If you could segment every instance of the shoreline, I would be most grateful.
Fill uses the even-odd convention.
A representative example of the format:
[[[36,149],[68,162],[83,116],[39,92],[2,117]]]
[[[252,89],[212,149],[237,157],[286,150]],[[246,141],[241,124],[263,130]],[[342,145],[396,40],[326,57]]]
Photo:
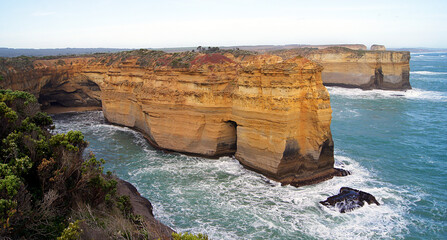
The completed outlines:
[[[288,176],[280,179],[273,176],[265,172],[261,171],[246,164],[245,164],[243,160],[236,158],[234,154],[229,153],[217,155],[206,155],[187,152],[174,151],[169,149],[165,149],[159,146],[155,142],[152,138],[137,127],[130,127],[123,125],[115,123],[108,121],[104,116],[104,120],[109,124],[122,127],[126,127],[135,131],[141,134],[149,145],[155,149],[163,152],[169,154],[181,154],[189,156],[197,157],[201,157],[209,159],[218,159],[225,156],[232,157],[236,159],[243,167],[247,169],[258,173],[272,180],[280,183],[284,186],[287,185],[291,185],[298,188],[304,186],[309,185],[313,185],[333,178],[334,177],[346,176],[350,174],[350,173],[342,169],[336,168],[326,169],[317,173],[313,177],[307,176],[301,179],[294,176]],[[58,114],[74,112],[101,111],[103,109],[99,107],[53,107],[43,111],[52,114]]]

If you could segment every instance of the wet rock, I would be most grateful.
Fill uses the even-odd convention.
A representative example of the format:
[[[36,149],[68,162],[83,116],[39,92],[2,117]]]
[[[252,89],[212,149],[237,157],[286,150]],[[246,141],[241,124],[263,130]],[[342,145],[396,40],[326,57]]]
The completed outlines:
[[[360,207],[364,206],[365,201],[369,204],[375,203],[376,205],[380,205],[373,195],[365,192],[347,187],[340,188],[339,194],[329,197],[324,201],[320,201],[320,204],[329,207],[331,206],[336,208],[342,213],[348,212]]]
[[[339,168],[333,168],[336,170],[334,176],[346,176],[351,175],[351,172],[350,171]]]

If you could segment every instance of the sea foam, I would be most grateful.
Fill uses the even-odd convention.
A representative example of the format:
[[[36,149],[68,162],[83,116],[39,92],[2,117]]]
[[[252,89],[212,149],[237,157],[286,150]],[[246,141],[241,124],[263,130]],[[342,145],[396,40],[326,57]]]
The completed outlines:
[[[279,183],[244,168],[233,158],[223,157],[218,160],[213,160],[174,154],[167,158],[154,152],[148,152],[146,161],[139,162],[140,167],[130,172],[132,182],[145,185],[144,179],[151,179],[153,175],[165,174],[172,177],[169,188],[169,194],[176,198],[163,202],[154,202],[155,213],[163,222],[168,223],[178,231],[201,232],[207,233],[212,239],[241,239],[272,238],[279,233],[286,238],[297,238],[305,236],[327,239],[354,239],[389,238],[405,232],[408,223],[403,216],[407,209],[405,201],[401,196],[401,190],[378,181],[375,176],[356,161],[348,157],[340,155],[336,155],[336,166],[351,171],[352,175],[345,177],[338,177],[319,184],[297,188],[290,186],[283,187]],[[319,202],[334,194],[343,186],[357,188],[375,195],[381,206],[370,205],[346,214],[321,206]],[[144,194],[150,194],[147,187],[141,187]],[[185,216],[179,216],[180,209]],[[164,164],[151,164],[152,161]]]
[[[445,93],[434,91],[429,91],[416,88],[404,91],[400,91],[378,90],[367,90],[336,87],[327,87],[328,90],[331,96],[336,95],[342,96],[353,99],[404,99],[421,100],[434,101],[447,102],[447,96]]]
[[[447,72],[440,72],[424,71],[413,71],[409,73],[411,74],[426,75],[447,75]]]

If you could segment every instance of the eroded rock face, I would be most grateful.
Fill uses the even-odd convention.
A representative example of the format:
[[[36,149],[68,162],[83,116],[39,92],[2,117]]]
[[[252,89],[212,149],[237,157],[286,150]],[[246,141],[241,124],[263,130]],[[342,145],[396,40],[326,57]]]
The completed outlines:
[[[192,154],[214,157],[233,154],[243,165],[284,183],[297,186],[319,182],[340,174],[334,169],[333,144],[330,128],[331,114],[329,95],[321,80],[321,66],[304,58],[290,58],[284,61],[281,57],[269,55],[240,56],[236,57],[231,54],[202,54],[194,53],[168,54],[156,52],[149,52],[141,56],[124,56],[110,55],[99,57],[70,58],[54,60],[38,60],[33,62],[34,68],[22,71],[10,66],[6,70],[4,86],[22,90],[34,89],[34,93],[43,95],[42,100],[49,102],[53,101],[68,105],[73,102],[84,100],[85,104],[102,104],[104,115],[108,121],[137,129],[142,132],[153,145],[163,149]],[[21,76],[28,76],[21,86],[13,82]],[[66,95],[58,95],[61,91]]]
[[[323,83],[327,86],[336,86],[352,88],[360,88],[366,90],[373,89],[396,90],[404,90],[411,89],[409,78],[410,66],[409,68],[410,53],[399,51],[374,51],[354,50],[346,48],[333,47],[324,49],[303,48],[272,52],[286,59],[291,57],[302,56],[319,63],[324,67],[322,74]]]
[[[81,58],[73,58],[66,62],[62,59],[46,60],[34,60],[30,58],[24,57],[22,58],[0,59],[0,73],[4,79],[0,83],[0,87],[30,92],[36,96],[42,105],[42,110],[51,106],[72,107],[90,107],[94,106],[101,107],[101,94],[99,86],[93,81],[80,74],[83,68],[86,64],[87,59]]]
[[[373,195],[365,192],[347,187],[341,187],[339,193],[339,194],[329,197],[325,201],[321,201],[320,204],[327,206],[331,206],[335,208],[342,213],[348,212],[360,207],[364,206],[364,203],[380,205]]]

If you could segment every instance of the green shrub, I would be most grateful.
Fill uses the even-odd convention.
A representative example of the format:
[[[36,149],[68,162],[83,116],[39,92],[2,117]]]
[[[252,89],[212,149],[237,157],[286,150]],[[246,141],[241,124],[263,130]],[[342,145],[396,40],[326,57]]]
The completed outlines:
[[[120,209],[123,215],[123,216],[128,217],[131,215],[132,211],[132,206],[130,202],[130,197],[128,196],[119,196],[116,203],[118,208],[119,209]]]
[[[200,233],[196,235],[187,232],[185,233],[172,233],[172,236],[174,240],[207,240],[209,239],[207,235],[206,234],[202,234]]]
[[[55,147],[62,146],[68,150],[70,151],[77,152],[80,150],[80,146],[83,149],[87,144],[88,143],[84,141],[84,137],[83,134],[79,131],[70,131],[66,134],[62,133],[54,135],[50,138],[49,142],[52,147]]]
[[[70,222],[68,227],[64,229],[60,237],[56,238],[59,240],[75,240],[79,239],[82,232],[82,230],[79,225],[80,224],[80,220],[78,220],[76,221],[71,223]]]
[[[82,232],[79,220],[68,224],[69,217],[76,216],[76,206],[87,206],[89,218],[70,218],[74,220],[81,219],[90,222],[90,218],[94,219],[98,228],[103,229],[108,225],[116,234],[116,228],[112,220],[118,215],[118,219],[124,219],[125,223],[120,231],[128,237],[139,239],[143,236],[149,236],[146,230],[144,220],[141,216],[133,215],[129,196],[116,196],[118,182],[110,172],[103,174],[104,159],[98,159],[92,154],[85,162],[82,158],[82,153],[87,144],[81,131],[74,131],[53,135],[49,130],[54,121],[48,115],[39,111],[35,97],[29,93],[7,90],[0,90],[0,122],[3,126],[0,131],[0,236],[10,239],[78,239]]]

